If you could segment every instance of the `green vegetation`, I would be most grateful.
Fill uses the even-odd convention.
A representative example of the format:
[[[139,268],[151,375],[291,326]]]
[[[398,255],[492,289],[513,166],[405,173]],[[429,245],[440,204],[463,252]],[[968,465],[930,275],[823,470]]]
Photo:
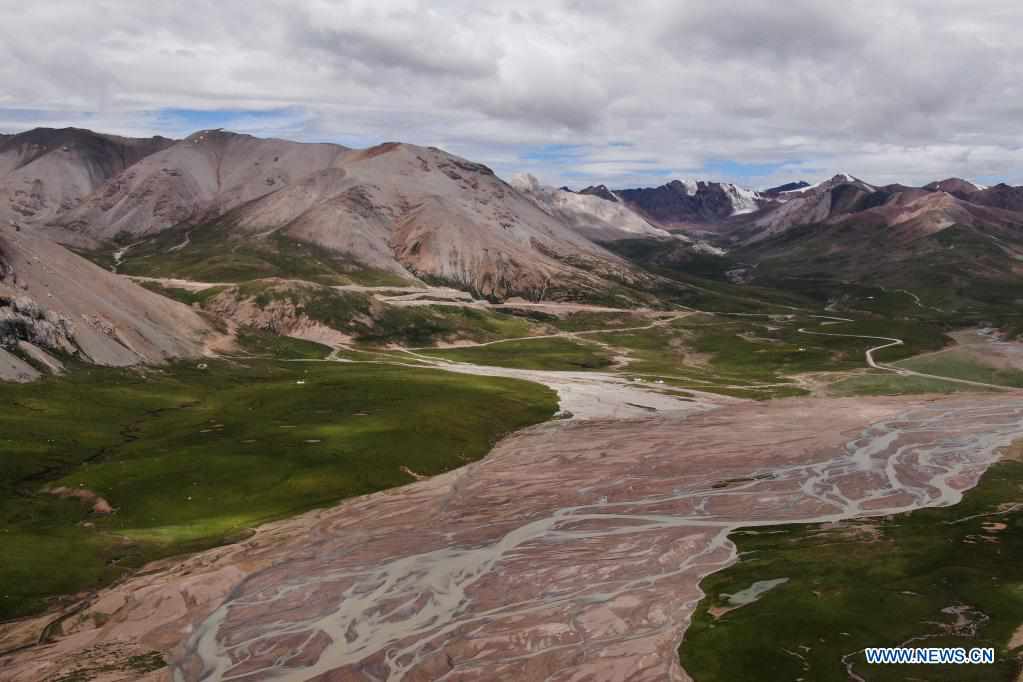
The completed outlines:
[[[867,338],[855,338],[845,335],[902,338],[905,344],[876,352],[875,359],[888,361],[943,347],[950,341],[940,328],[915,322],[876,320],[863,320],[825,324],[827,320],[804,316],[793,316],[788,318],[732,318],[726,322],[708,321],[706,317],[679,320],[677,325],[691,332],[694,337],[691,343],[697,352],[714,353],[714,361],[717,365],[751,374],[790,373],[849,369],[865,366],[865,350],[886,342]]]
[[[692,330],[698,328],[709,333],[710,328],[720,328],[724,339],[731,343],[738,327],[728,318],[697,316],[708,323],[706,329],[692,317],[679,320],[671,324],[642,330],[601,334],[592,337],[614,347],[624,349],[629,359],[626,371],[638,379],[650,380],[656,378],[674,387],[707,391],[738,397],[757,399],[777,398],[805,394],[804,390],[788,383],[788,379],[767,366],[759,367],[752,371],[745,367],[736,366],[714,352],[706,352],[695,347],[698,337]],[[739,338],[738,343],[747,344],[754,350],[765,347],[755,342]]]
[[[203,305],[216,296],[226,290],[226,286],[211,287],[197,291],[178,287],[166,286],[156,281],[136,280],[136,283],[153,292],[188,305]]]
[[[553,370],[587,370],[604,368],[611,364],[611,357],[601,347],[567,338],[539,338],[532,340],[502,342],[484,346],[419,351],[422,355],[461,362],[524,369]]]
[[[516,338],[530,335],[532,328],[527,321],[510,315],[496,314],[489,311],[463,307],[437,305],[404,307],[389,306],[377,316],[373,327],[357,337],[358,342],[373,345],[380,345],[394,343],[410,347],[420,347],[433,345],[439,341],[466,340],[481,342],[507,338]]]
[[[964,225],[954,225],[917,240],[908,251],[904,245],[891,243],[883,227],[851,224],[840,226],[804,225],[733,253],[737,257],[758,263],[755,283],[813,299],[837,303],[841,310],[929,320],[949,325],[969,326],[991,320],[1004,327],[1019,322],[1019,301],[1023,299],[1023,284],[1015,273],[1018,264],[1011,254],[1011,232],[1002,232],[996,241],[988,231]],[[858,244],[874,244],[876,250],[862,250]],[[855,283],[870,281],[884,287]],[[885,243],[895,252],[887,254]]]
[[[122,274],[169,278],[179,278],[208,282],[238,282],[271,277],[302,279],[325,284],[360,284],[372,286],[408,285],[408,280],[392,273],[371,269],[338,253],[311,243],[299,241],[277,233],[264,238],[232,236],[225,225],[211,224],[194,227],[184,226],[164,231],[152,239],[130,248],[118,270]],[[101,252],[90,256],[96,262],[106,266],[109,262],[109,253]]]
[[[542,321],[560,331],[586,331],[603,328],[612,331],[617,328],[635,327],[648,325],[651,321],[649,317],[634,313],[612,312],[598,312],[582,311],[568,314],[564,317],[550,315]]]
[[[125,673],[131,673],[137,677],[164,668],[168,665],[160,652],[153,651],[148,653],[123,657],[100,658],[92,661],[86,659],[67,673],[57,678],[49,678],[54,682],[89,682],[96,679],[101,679],[111,675],[116,675],[116,679],[125,679],[121,676]]]
[[[1013,632],[1023,623],[1023,513],[1019,504],[1023,482],[1023,462],[1006,460],[992,467],[958,505],[829,526],[796,525],[734,532],[740,559],[735,565],[705,578],[701,585],[707,596],[700,604],[680,649],[682,664],[697,682],[748,680],[805,680],[845,682],[850,678],[841,659],[848,654],[857,675],[872,682],[903,680],[1016,680],[1020,649],[1008,649]],[[995,647],[997,665],[957,666],[868,666],[860,650],[869,646],[897,646],[917,637],[910,646]],[[710,608],[728,606],[723,595],[737,593],[756,581],[788,578],[755,602],[713,617]],[[968,624],[954,627],[960,614]]]
[[[894,336],[906,338],[906,345],[892,349],[891,357],[897,357],[942,347],[947,340],[940,328],[900,321],[861,320],[831,324],[826,320],[802,314],[789,313],[769,316],[689,315],[651,329],[601,334],[591,337],[604,343],[627,350],[630,361],[627,370],[638,376],[656,376],[675,386],[761,399],[801,395],[806,392],[791,383],[789,377],[799,373],[838,371],[865,367],[865,350],[884,342],[868,339],[811,334],[800,331],[873,336]]]
[[[758,281],[773,290],[787,291],[810,300],[817,309],[832,303],[843,311],[861,315],[868,314],[890,319],[922,319],[932,321],[945,320],[941,312],[927,306],[936,304],[937,299],[918,289],[912,291],[921,297],[921,306],[907,290],[887,288],[837,280],[826,276],[792,276],[782,274],[761,276]]]
[[[26,385],[0,384],[0,555],[0,620],[39,611],[49,597],[97,587],[152,559],[233,541],[255,524],[412,481],[407,469],[425,475],[437,474],[481,457],[503,433],[547,419],[556,409],[556,396],[546,388],[525,382],[403,367],[255,360],[180,363],[169,368],[137,371],[82,367],[68,375]],[[326,350],[314,344],[256,335],[243,339],[250,349],[322,357]],[[95,493],[113,505],[113,514],[92,513],[92,502],[44,492],[58,486]]]
[[[318,343],[285,336],[281,336],[265,331],[247,329],[239,331],[237,338],[238,344],[244,353],[257,356],[267,356],[284,359],[324,359],[330,353],[331,349]]]
[[[904,337],[906,344],[878,353],[879,359],[890,360],[943,347],[948,340],[940,327],[916,322],[867,319],[841,323],[793,313],[764,316],[690,314],[671,321],[672,313],[664,312],[655,327],[614,332],[615,327],[640,327],[652,323],[651,318],[619,313],[580,313],[547,325],[584,331],[607,326],[609,331],[580,337],[542,338],[476,347],[428,351],[430,356],[480,364],[537,369],[573,369],[606,367],[617,350],[628,356],[627,374],[639,380],[660,380],[671,387],[716,392],[737,397],[764,399],[803,395],[807,393],[790,379],[795,374],[860,369],[865,367],[865,351],[884,342],[839,334]],[[855,382],[839,390],[892,392],[900,385],[883,383],[875,387],[866,379],[856,378],[868,384],[858,388]],[[908,382],[901,390],[918,393],[921,382]],[[946,391],[956,389],[945,382],[938,382]],[[586,341],[596,341],[604,348],[586,345]],[[800,329],[836,336],[808,334]],[[892,382],[886,375],[881,382]]]
[[[692,246],[681,242],[674,243],[648,239],[632,239],[603,245],[659,277],[648,282],[634,285],[638,289],[653,295],[655,301],[687,306],[703,310],[729,312],[788,312],[817,306],[812,299],[800,293],[726,281],[728,272],[741,264],[730,257],[693,250]]]
[[[907,375],[900,375],[888,372],[879,372],[858,375],[835,382],[828,387],[828,393],[837,396],[849,396],[906,395],[926,393],[936,393],[981,392],[993,389],[937,379]]]
[[[940,377],[946,377],[1009,387],[1023,387],[1023,370],[996,367],[986,363],[982,355],[975,354],[967,346],[908,358],[892,363],[894,366]],[[993,389],[934,378],[903,375],[887,372],[871,372],[839,381],[829,386],[829,392],[836,395],[892,395],[922,393],[951,393],[969,391],[988,391]]]
[[[986,364],[966,351],[960,350],[950,350],[944,352],[907,359],[894,363],[898,366],[923,373],[1012,387],[1023,387],[1023,371],[1010,368],[999,368]]]
[[[528,320],[514,315],[473,308],[441,305],[394,306],[375,300],[369,293],[342,290],[312,283],[265,279],[245,282],[234,286],[214,287],[197,293],[146,282],[152,290],[180,301],[208,307],[222,293],[242,301],[250,301],[262,310],[283,302],[291,307],[296,317],[303,316],[351,336],[357,343],[370,346],[397,344],[405,346],[429,346],[441,341],[468,340],[479,342],[528,336],[533,328]]]

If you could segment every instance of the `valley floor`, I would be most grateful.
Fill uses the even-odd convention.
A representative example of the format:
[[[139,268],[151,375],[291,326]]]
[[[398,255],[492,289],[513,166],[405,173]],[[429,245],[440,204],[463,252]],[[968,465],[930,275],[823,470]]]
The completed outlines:
[[[768,527],[882,516],[953,502],[978,479],[1000,448],[1023,436],[1023,405],[1017,397],[994,395],[943,399],[899,398],[746,402],[681,418],[559,421],[531,428],[504,440],[484,461],[416,483],[263,527],[251,539],[181,560],[166,561],[99,594],[83,611],[64,621],[62,637],[7,660],[4,674],[13,680],[34,680],[71,671],[105,651],[110,662],[165,651],[180,679],[257,679],[273,673],[300,680],[327,674],[338,679],[546,679],[549,673],[640,680],[686,679],[674,649],[701,596],[700,580],[736,560],[730,534],[740,527]]]
[[[352,346],[326,354],[314,345],[263,337],[232,361],[114,380],[103,370],[11,389],[12,419],[37,419],[31,457],[7,474],[31,505],[60,505],[61,530],[39,525],[54,509],[5,510],[19,537],[67,544],[98,564],[77,587],[119,581],[35,617],[0,626],[0,677],[13,680],[237,679],[555,679],[596,675],[609,679],[688,679],[675,650],[702,597],[701,580],[737,561],[731,538],[738,529],[839,522],[952,504],[1023,431],[1016,351],[984,333],[960,336],[960,345],[946,350],[939,335],[910,321],[855,320],[801,311],[764,314],[634,311],[576,306],[542,311],[548,332],[429,348]],[[47,434],[55,416],[66,416],[76,380],[82,391],[107,390],[122,419],[105,416],[97,403],[59,434]],[[36,585],[5,604],[10,616],[33,611],[45,595],[77,588],[27,580],[34,566],[24,563],[2,583]],[[34,479],[91,492],[119,512],[98,520],[74,498],[32,492]],[[562,419],[516,431],[476,463],[497,436],[544,419],[554,411],[552,393],[557,393]],[[967,396],[833,397],[922,391],[969,392]],[[385,294],[415,307],[439,303],[410,290]],[[149,560],[226,541],[231,544],[129,570]],[[39,545],[22,557],[66,561]],[[80,430],[85,423],[116,425],[110,434]],[[102,453],[94,464],[66,456],[81,451]],[[146,496],[149,488],[198,504]],[[259,462],[248,456],[253,446],[275,456]],[[94,555],[96,537],[117,541]],[[165,482],[195,477],[186,491]],[[245,483],[247,494],[218,496]],[[824,396],[765,402],[766,397]],[[160,453],[187,452],[187,462]]]

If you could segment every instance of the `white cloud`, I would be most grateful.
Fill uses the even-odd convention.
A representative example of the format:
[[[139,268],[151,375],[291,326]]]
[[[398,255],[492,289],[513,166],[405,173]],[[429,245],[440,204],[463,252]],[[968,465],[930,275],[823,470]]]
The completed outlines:
[[[0,9],[13,20],[0,24],[0,109],[40,111],[39,121],[59,120],[124,133],[183,133],[153,112],[166,108],[284,111],[280,117],[233,117],[232,124],[259,133],[357,143],[396,139],[441,146],[488,163],[503,171],[530,170],[547,182],[651,183],[672,174],[697,174],[707,160],[784,164],[780,170],[750,180],[766,184],[805,176],[812,181],[841,169],[877,181],[921,182],[946,175],[1001,176],[1019,183],[1023,60],[1023,7],[998,0],[978,5],[957,0],[880,3],[797,0],[584,2],[527,0],[499,5],[462,1],[416,1],[152,3],[86,0],[29,4],[0,0]],[[521,159],[521,148],[551,144],[583,144],[585,157],[544,163]],[[7,116],[0,128],[17,130],[32,118]],[[632,143],[626,150],[607,146],[620,140]]]

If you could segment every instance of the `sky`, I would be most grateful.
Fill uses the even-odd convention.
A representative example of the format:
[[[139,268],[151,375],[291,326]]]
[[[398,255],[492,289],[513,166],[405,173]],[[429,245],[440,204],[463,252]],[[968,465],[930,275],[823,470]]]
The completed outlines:
[[[551,185],[651,186],[676,178],[723,179],[759,189],[799,178],[813,182],[844,171],[874,183],[918,184],[950,176],[1023,185],[1023,3],[995,1],[695,0],[394,1],[127,2],[84,0],[29,3],[0,0],[0,10],[13,20],[0,23],[0,132],[71,125],[117,134],[184,136],[198,129],[221,127],[257,135],[365,146],[392,140],[431,145],[489,165],[504,177],[527,171]]]

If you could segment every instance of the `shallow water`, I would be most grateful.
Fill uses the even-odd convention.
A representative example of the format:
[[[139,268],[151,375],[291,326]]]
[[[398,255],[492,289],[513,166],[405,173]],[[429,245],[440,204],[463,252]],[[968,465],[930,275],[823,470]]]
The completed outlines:
[[[727,534],[739,527],[826,522],[956,503],[1004,447],[1023,435],[1023,401],[1004,399],[957,399],[919,405],[872,422],[843,443],[819,445],[813,432],[843,425],[848,415],[813,412],[821,423],[801,423],[790,405],[856,405],[835,401],[749,408],[756,413],[747,424],[708,416],[705,421],[597,422],[539,427],[501,445],[489,459],[453,477],[450,486],[421,495],[412,489],[353,510],[343,529],[320,528],[306,551],[249,578],[192,634],[175,666],[176,679],[307,679],[332,672],[345,680],[570,679],[599,671],[608,679],[686,679],[673,650],[700,595],[699,578],[732,562],[736,554]],[[764,580],[732,598],[754,598],[779,582]],[[685,434],[701,445],[681,445]]]

